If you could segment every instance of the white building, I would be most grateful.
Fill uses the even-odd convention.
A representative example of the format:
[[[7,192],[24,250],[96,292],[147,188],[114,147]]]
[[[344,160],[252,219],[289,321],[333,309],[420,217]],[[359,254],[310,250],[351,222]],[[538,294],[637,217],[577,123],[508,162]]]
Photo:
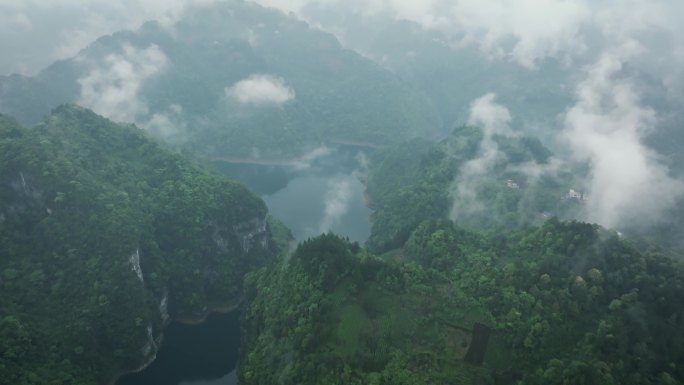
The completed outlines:
[[[506,186],[509,188],[513,189],[517,189],[521,188],[519,186],[514,180],[510,179],[506,181]]]
[[[571,200],[572,199],[580,201],[587,201],[588,199],[585,193],[583,192],[579,192],[573,189],[570,189],[568,193],[566,194],[565,199]]]

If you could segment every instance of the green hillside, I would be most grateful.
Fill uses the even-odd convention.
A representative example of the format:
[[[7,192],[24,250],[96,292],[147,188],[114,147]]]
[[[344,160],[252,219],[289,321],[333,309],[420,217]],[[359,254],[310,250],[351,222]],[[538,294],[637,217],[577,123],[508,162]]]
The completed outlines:
[[[477,127],[463,126],[455,129],[450,136],[438,143],[418,139],[381,149],[372,155],[366,184],[371,206],[375,211],[373,215],[373,229],[367,245],[372,252],[381,253],[399,247],[407,240],[410,233],[421,221],[428,219],[451,219],[464,227],[504,231],[541,223],[550,216],[574,218],[581,207],[581,201],[563,199],[570,189],[580,187],[579,176],[582,171],[565,166],[552,175],[539,178],[527,173],[526,169],[542,169],[549,165],[552,153],[535,138],[527,136],[512,137],[496,136],[492,138],[498,154],[481,172],[465,174],[464,168],[470,163],[483,159],[483,130]],[[473,195],[473,200],[468,200],[458,194],[459,185],[464,185]],[[466,207],[458,212],[453,211],[455,203]]]
[[[154,141],[134,126],[118,125],[77,106],[61,106],[32,130],[21,127],[9,117],[0,117],[0,376],[4,384],[105,384],[123,370],[136,368],[155,356],[163,325],[170,319],[195,319],[203,317],[210,309],[234,307],[241,299],[243,274],[263,264],[273,253],[265,218],[267,210],[263,202],[241,186],[202,169]]]
[[[594,225],[550,220],[540,227],[506,234],[474,233],[457,228],[448,221],[428,221],[417,227],[401,251],[381,260],[361,248],[329,233],[302,243],[290,260],[249,275],[247,282],[248,307],[243,319],[244,351],[239,367],[240,383],[250,384],[557,384],[680,384],[684,378],[682,369],[684,334],[680,326],[684,302],[684,272],[682,265],[655,252],[641,253],[614,234]],[[473,349],[485,350],[482,364],[469,358]],[[476,328],[490,330],[488,340],[476,339]]]

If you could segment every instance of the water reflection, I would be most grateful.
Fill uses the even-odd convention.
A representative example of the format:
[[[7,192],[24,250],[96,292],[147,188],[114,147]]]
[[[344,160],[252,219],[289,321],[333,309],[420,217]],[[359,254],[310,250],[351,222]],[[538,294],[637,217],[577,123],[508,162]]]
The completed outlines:
[[[253,191],[260,194],[269,207],[270,213],[285,223],[292,231],[294,236],[300,241],[325,232],[331,231],[361,243],[365,242],[369,235],[371,227],[370,218],[372,211],[365,206],[363,196],[365,188],[359,178],[365,172],[366,162],[365,153],[357,148],[340,146],[322,151],[315,150],[317,157],[304,157],[306,161],[283,162],[283,164],[264,164],[232,163],[218,160],[215,164],[218,170],[228,177],[243,182]]]
[[[230,373],[234,371],[237,359],[240,340],[239,315],[236,311],[228,314],[215,313],[210,315],[204,323],[195,325],[188,325],[173,323],[167,326],[164,331],[164,339],[156,360],[143,371],[125,376],[118,381],[116,385],[167,385],[196,384],[213,385],[236,384],[230,381]]]
[[[270,210],[271,214],[283,221],[292,231],[294,236],[299,240],[303,240],[321,233],[331,231],[362,243],[367,239],[370,232],[370,219],[371,210],[365,207],[363,200],[364,187],[355,176],[342,174],[327,176],[305,175],[291,180],[287,187],[272,195],[263,197]]]

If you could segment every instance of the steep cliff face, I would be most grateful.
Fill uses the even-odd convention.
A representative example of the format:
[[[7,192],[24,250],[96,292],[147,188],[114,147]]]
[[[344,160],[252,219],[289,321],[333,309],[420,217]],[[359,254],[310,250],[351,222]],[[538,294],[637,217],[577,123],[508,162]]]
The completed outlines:
[[[199,318],[214,308],[235,305],[242,299],[242,277],[272,257],[270,234],[265,221],[267,210],[263,202],[240,185],[205,171],[147,138],[137,127],[117,125],[77,106],[62,106],[34,129],[25,129],[6,117],[0,116],[0,342],[0,378],[15,383],[47,383],[48,379],[68,383],[107,383],[120,371],[134,370],[153,360],[161,340],[162,328],[169,320]]]

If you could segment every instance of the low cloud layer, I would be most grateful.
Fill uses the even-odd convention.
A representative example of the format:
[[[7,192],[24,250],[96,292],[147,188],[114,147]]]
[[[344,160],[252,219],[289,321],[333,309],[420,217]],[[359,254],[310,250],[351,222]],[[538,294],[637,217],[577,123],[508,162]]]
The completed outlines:
[[[313,163],[317,160],[325,157],[331,154],[332,150],[328,147],[324,145],[322,145],[302,155],[296,159],[292,166],[294,169],[299,171],[304,170],[311,168]]]
[[[652,47],[680,64],[684,58],[684,45],[681,38],[684,28],[681,24],[680,15],[684,14],[684,3],[678,0],[606,0],[602,1],[582,0],[489,0],[485,2],[478,0],[286,0],[255,0],[256,3],[307,16],[307,7],[313,6],[332,12],[343,10],[361,15],[386,14],[396,18],[411,20],[427,28],[440,29],[453,39],[454,44],[478,46],[486,56],[514,61],[528,68],[535,68],[544,58],[553,57],[566,61],[577,59],[597,45],[605,45],[624,38],[636,31],[645,32],[660,42]],[[72,56],[98,37],[124,29],[136,28],[146,20],[159,20],[162,24],[170,25],[178,19],[186,6],[216,2],[215,0],[127,0],[116,2],[101,0],[57,0],[46,2],[15,0],[3,0],[0,5],[0,45],[3,55],[0,59],[0,75],[15,72],[32,74],[55,60]],[[675,77],[663,74],[669,82],[677,81]],[[329,26],[332,30],[345,26]]]
[[[427,0],[423,1],[403,0],[303,0],[293,1],[271,0],[257,0],[262,4],[278,8],[286,12],[294,12],[304,17],[316,18],[315,14],[333,13],[340,10],[360,16],[387,15],[394,18],[412,21],[426,28],[441,30],[457,46],[469,45],[478,47],[485,55],[495,59],[510,60],[533,70],[546,58],[555,58],[565,62],[571,62],[596,49],[622,39],[636,31],[668,39],[680,37],[683,28],[679,19],[684,10],[684,3],[677,0],[605,0],[601,1],[585,0]],[[678,49],[682,49],[681,38],[680,41],[668,41],[667,46],[675,45]],[[330,26],[331,31],[340,31],[345,25]]]
[[[468,124],[483,128],[485,138],[482,142],[491,142],[494,135],[501,135],[514,136],[513,132],[510,130],[509,125],[511,121],[511,115],[508,109],[504,106],[495,102],[496,94],[489,93],[472,102],[470,108],[470,114]]]
[[[328,181],[328,189],[325,195],[324,203],[325,207],[324,211],[324,215],[319,224],[319,233],[324,233],[330,231],[342,218],[349,210],[350,201],[353,196],[352,186],[347,176]]]
[[[587,48],[581,31],[584,26],[592,24],[597,8],[603,8],[588,1],[546,0],[490,0],[485,2],[478,0],[427,0],[423,1],[401,0],[353,0],[301,1],[259,0],[260,3],[307,16],[307,6],[314,6],[319,9],[333,10],[339,8],[364,16],[386,14],[398,19],[410,20],[424,27],[440,30],[452,39],[452,43],[458,46],[475,45],[486,55],[496,59],[510,59],[528,68],[535,68],[540,60],[550,57],[558,57],[563,58],[584,52]]]
[[[166,111],[154,113],[148,120],[137,123],[153,135],[173,143],[180,143],[186,141],[187,126],[183,109],[180,105],[172,104]]]
[[[108,55],[103,63],[94,66],[88,74],[77,81],[81,87],[81,92],[78,103],[93,110],[97,113],[116,121],[129,122],[138,122],[148,114],[148,108],[146,102],[140,98],[139,92],[142,85],[145,80],[163,71],[168,64],[168,59],[162,51],[156,45],[152,45],[145,49],[140,49],[127,45],[123,45],[121,53]]]
[[[120,53],[108,55],[102,62],[93,64],[90,71],[77,81],[82,88],[77,103],[92,110],[101,115],[118,122],[134,123],[156,136],[177,144],[185,140],[186,125],[182,106],[175,104],[170,105],[166,110],[150,112],[147,102],[141,95],[141,90],[145,82],[155,76],[162,74],[170,65],[169,60],[157,45],[151,45],[144,49],[136,48],[130,45],[123,45]],[[82,57],[78,60],[88,60]]]
[[[241,104],[258,106],[277,105],[281,105],[286,103],[295,99],[295,93],[293,89],[286,85],[285,80],[270,75],[256,74],[238,82],[232,86],[225,89],[225,93],[227,97]]]
[[[197,0],[125,0],[115,2],[103,0],[54,0],[41,2],[33,0],[0,0],[0,50],[3,54],[0,58],[0,74],[18,73],[28,75],[33,75],[56,60],[73,57],[82,49],[99,37],[125,29],[135,29],[148,20],[157,20],[166,25],[170,25],[177,20],[187,5],[208,2]]]
[[[657,117],[653,109],[643,105],[632,81],[620,75],[624,64],[632,57],[638,54],[639,46],[629,45],[612,52],[605,52],[596,63],[586,68],[586,77],[576,88],[576,104],[566,112],[564,134],[572,149],[576,160],[590,164],[590,174],[587,183],[590,198],[587,204],[586,216],[588,220],[600,223],[606,226],[619,228],[632,227],[636,223],[647,226],[662,217],[684,192],[684,183],[669,176],[667,168],[661,164],[657,154],[643,144],[644,138],[654,130]]]
[[[509,127],[511,116],[509,110],[495,101],[496,95],[491,93],[485,95],[471,103],[468,124],[483,128],[483,137],[477,157],[467,162],[462,166],[454,183],[452,192],[454,200],[450,218],[455,221],[464,216],[469,216],[485,210],[477,195],[477,187],[498,163],[505,159],[503,154],[499,152],[498,146],[494,139],[494,135],[514,136]]]

